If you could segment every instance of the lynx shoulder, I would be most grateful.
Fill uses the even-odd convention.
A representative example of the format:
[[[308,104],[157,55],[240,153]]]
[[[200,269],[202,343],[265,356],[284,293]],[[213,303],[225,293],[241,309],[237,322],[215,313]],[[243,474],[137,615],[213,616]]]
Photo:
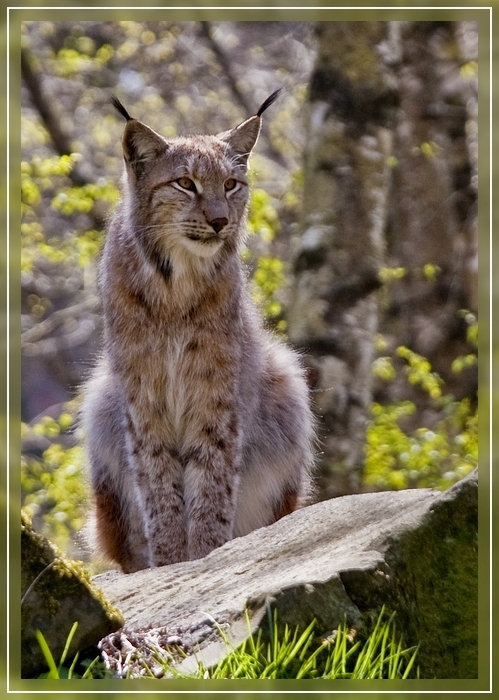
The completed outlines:
[[[124,167],[122,200],[110,223],[100,263],[99,284],[104,316],[104,348],[102,357],[85,389],[82,417],[95,504],[95,530],[98,547],[105,556],[119,564],[125,572],[202,557],[228,540],[274,522],[303,504],[311,489],[313,423],[303,371],[298,356],[266,330],[250,298],[240,255],[245,239],[245,223],[248,198],[247,163],[260,131],[262,113],[278,95],[274,92],[255,115],[225,133],[167,139],[131,116],[115,98],[114,104],[126,120],[123,138]]]

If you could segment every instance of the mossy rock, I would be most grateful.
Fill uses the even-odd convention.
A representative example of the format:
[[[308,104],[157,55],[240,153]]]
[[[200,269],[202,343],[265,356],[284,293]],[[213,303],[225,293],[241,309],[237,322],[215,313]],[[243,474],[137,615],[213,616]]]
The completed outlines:
[[[277,610],[280,629],[287,624],[291,630],[297,625],[303,630],[315,618],[314,634],[327,637],[346,619],[348,625],[358,630],[359,640],[384,605],[388,612],[396,612],[396,625],[406,647],[421,644],[416,662],[421,679],[474,679],[478,677],[478,587],[477,583],[478,483],[476,470],[445,492],[424,488],[387,492],[355,494],[323,501],[297,511],[271,525],[230,541],[201,559],[126,574],[111,570],[93,579],[114,604],[118,605],[126,618],[126,629],[139,633],[156,628],[181,630],[198,656],[211,667],[227,654],[228,647],[220,640],[219,625],[235,648],[250,636],[246,618],[248,612],[251,631],[267,634],[268,613]],[[181,670],[190,672],[198,668],[194,654],[181,663]]]
[[[419,640],[418,664],[425,669],[426,677],[443,678],[478,678],[478,523],[477,470],[440,496],[416,530],[405,532],[387,553],[386,559],[395,574],[393,578],[393,599],[397,606],[399,623],[403,626],[406,639]]]
[[[66,558],[58,548],[41,535],[33,530],[29,517],[22,512],[21,537],[21,593],[23,597],[21,621],[21,673],[23,678],[34,678],[48,669],[36,637],[36,629],[41,631],[57,663],[61,657],[69,632],[77,620],[78,626],[68,653],[68,659],[72,660],[76,652],[96,645],[103,637],[123,626],[123,618],[119,610],[108,603],[101,591],[94,585],[82,564]]]

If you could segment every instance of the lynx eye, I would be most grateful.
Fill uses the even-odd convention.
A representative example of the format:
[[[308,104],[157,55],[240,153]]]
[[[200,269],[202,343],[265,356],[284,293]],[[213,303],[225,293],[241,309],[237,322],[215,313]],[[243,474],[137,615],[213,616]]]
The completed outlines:
[[[175,181],[179,184],[181,188],[195,192],[196,192],[196,188],[195,184],[191,178],[187,177],[182,177],[178,179]]]
[[[230,178],[225,181],[224,186],[226,191],[230,191],[234,189],[237,184],[237,182],[234,178]]]

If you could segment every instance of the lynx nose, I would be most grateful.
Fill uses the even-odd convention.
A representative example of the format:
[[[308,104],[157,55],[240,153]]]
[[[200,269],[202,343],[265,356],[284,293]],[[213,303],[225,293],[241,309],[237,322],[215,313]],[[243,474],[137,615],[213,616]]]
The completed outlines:
[[[228,221],[229,220],[225,217],[220,217],[209,220],[208,221],[209,224],[217,234],[227,225]]]

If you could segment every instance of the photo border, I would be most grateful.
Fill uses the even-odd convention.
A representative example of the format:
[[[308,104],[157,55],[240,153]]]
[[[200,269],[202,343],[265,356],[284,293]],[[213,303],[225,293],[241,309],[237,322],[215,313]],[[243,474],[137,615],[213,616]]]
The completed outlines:
[[[492,481],[491,465],[497,438],[492,427],[492,407],[499,404],[493,392],[493,349],[497,340],[493,326],[493,302],[499,293],[499,284],[492,274],[495,251],[492,238],[492,225],[497,219],[497,206],[492,197],[493,174],[492,148],[498,139],[492,131],[493,48],[497,46],[497,39],[493,36],[492,7],[459,5],[433,7],[407,6],[364,6],[332,7],[326,4],[305,8],[297,5],[265,7],[254,4],[221,6],[193,5],[136,7],[131,3],[114,6],[30,6],[6,7],[6,59],[5,86],[0,97],[6,104],[7,123],[4,135],[6,174],[1,190],[6,207],[6,249],[5,327],[6,359],[5,386],[6,393],[5,438],[6,469],[4,495],[6,517],[2,519],[2,542],[5,546],[6,591],[1,603],[6,622],[4,633],[6,692],[25,694],[133,693],[183,696],[187,694],[250,695],[298,694],[309,695],[351,694],[404,695],[435,693],[492,693],[492,623],[490,594],[492,590],[492,512],[497,500],[497,489]],[[353,21],[433,20],[446,21],[474,20],[479,24],[479,287],[480,333],[479,396],[480,406],[479,571],[479,679],[459,680],[423,680],[391,681],[387,691],[387,681],[197,681],[159,680],[151,687],[151,680],[66,680],[61,687],[60,680],[20,680],[20,524],[19,520],[20,486],[19,474],[20,450],[20,248],[19,193],[20,189],[20,69],[21,21],[149,21],[163,19],[182,21]]]

